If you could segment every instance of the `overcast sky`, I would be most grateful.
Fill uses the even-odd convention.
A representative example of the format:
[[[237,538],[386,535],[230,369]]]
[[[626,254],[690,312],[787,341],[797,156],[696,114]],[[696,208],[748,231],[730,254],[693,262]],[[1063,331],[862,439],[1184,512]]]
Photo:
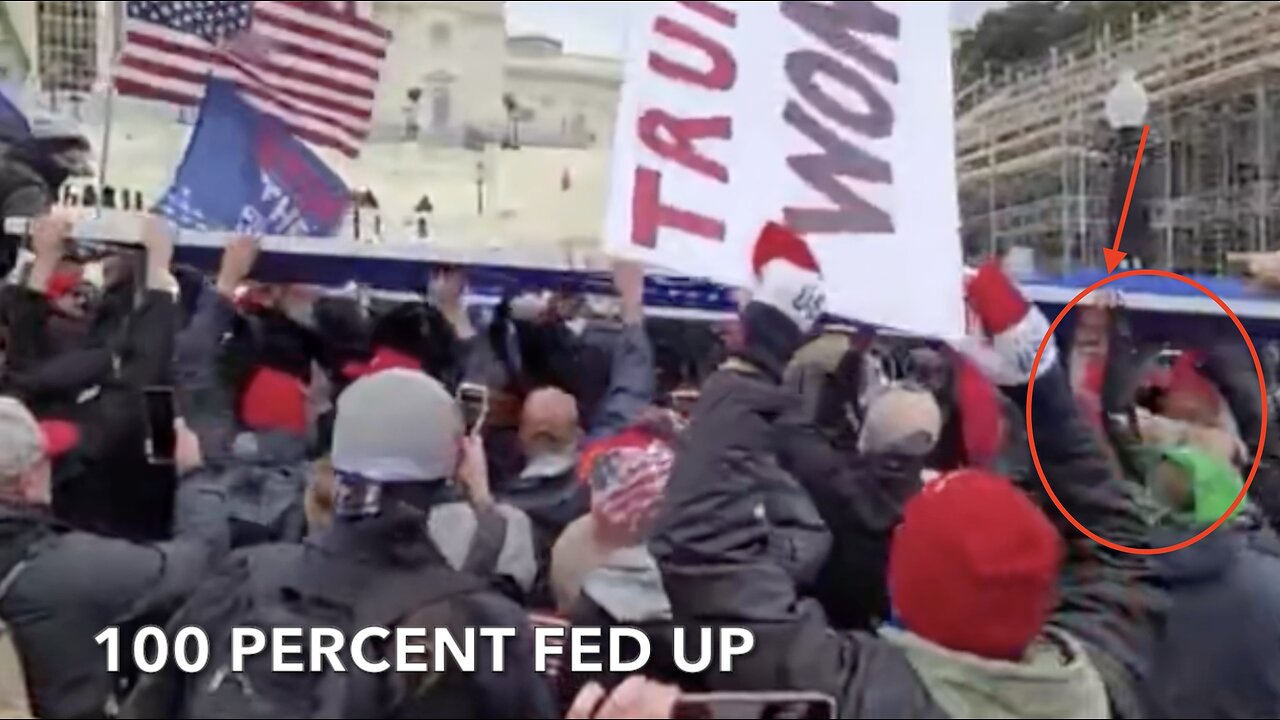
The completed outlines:
[[[637,17],[650,2],[643,0],[624,2],[577,2],[528,0],[507,2],[508,25],[513,32],[538,32],[561,38],[569,50],[582,53],[619,56],[622,52],[623,39],[628,22]],[[989,7],[1005,4],[1003,2],[951,1],[952,22],[954,27],[971,27]]]

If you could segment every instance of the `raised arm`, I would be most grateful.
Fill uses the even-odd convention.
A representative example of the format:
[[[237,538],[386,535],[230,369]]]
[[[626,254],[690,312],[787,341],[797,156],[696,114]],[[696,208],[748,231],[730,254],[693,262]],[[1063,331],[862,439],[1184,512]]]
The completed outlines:
[[[1069,552],[1060,583],[1060,603],[1052,621],[1084,641],[1106,682],[1113,708],[1128,718],[1140,710],[1136,687],[1147,672],[1151,646],[1164,610],[1164,597],[1146,556],[1112,550],[1083,535],[1066,523],[1035,483],[1041,504],[1062,530]],[[1031,420],[1041,466],[1063,506],[1084,526],[1111,542],[1132,548],[1146,548],[1146,529],[1129,492],[1108,462],[1093,433],[1082,420],[1052,339],[1046,346],[1035,374]],[[992,340],[990,353],[975,355],[989,375],[1016,401],[1025,402],[1036,351],[1049,328],[1044,316],[1024,301],[1019,290],[993,264],[983,268],[970,287],[970,302]]]
[[[615,434],[634,422],[645,408],[653,403],[656,383],[653,350],[644,323],[644,268],[638,264],[619,260],[614,267],[614,283],[621,300],[622,330],[613,349],[609,386],[590,427],[590,435],[597,438]]]
[[[254,239],[242,236],[232,240],[225,249],[216,283],[213,288],[204,288],[198,300],[196,313],[189,324],[179,333],[176,341],[174,381],[185,419],[207,450],[213,453],[221,453],[229,447],[234,430],[234,401],[232,394],[219,377],[218,364],[223,338],[231,330],[236,314],[234,299],[237,289],[249,275],[256,260],[258,248]]]

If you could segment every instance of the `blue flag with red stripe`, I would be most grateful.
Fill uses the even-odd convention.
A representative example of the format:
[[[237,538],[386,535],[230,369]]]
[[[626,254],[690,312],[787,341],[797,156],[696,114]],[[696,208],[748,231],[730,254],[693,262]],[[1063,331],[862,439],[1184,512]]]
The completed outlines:
[[[172,185],[155,209],[182,227],[199,230],[225,230],[264,235],[333,236],[338,229],[350,204],[350,192],[341,178],[291,132],[281,120],[262,113],[245,102],[231,82],[210,77],[195,128]]]

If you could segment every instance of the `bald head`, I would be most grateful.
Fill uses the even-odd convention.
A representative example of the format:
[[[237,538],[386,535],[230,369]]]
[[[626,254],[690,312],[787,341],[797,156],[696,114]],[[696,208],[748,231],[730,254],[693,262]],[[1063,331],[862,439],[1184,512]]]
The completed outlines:
[[[564,391],[554,388],[544,388],[531,393],[525,401],[522,413],[520,432],[521,441],[527,456],[532,457],[537,455],[568,450],[576,445],[580,433],[578,409],[575,398]]]

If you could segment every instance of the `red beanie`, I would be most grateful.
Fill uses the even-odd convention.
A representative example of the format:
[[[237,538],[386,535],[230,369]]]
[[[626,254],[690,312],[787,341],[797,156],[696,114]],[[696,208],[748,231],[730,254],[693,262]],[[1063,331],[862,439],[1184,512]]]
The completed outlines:
[[[246,388],[241,403],[241,420],[248,428],[258,431],[282,431],[301,435],[307,433],[307,389],[298,378],[274,369],[264,367],[257,370]]]
[[[1043,627],[1055,606],[1057,581],[1063,553],[1062,539],[1044,514],[1008,480],[980,470],[962,470],[930,484],[908,503],[891,547],[888,580],[892,605],[907,630],[946,648],[991,659],[1018,660]]]

